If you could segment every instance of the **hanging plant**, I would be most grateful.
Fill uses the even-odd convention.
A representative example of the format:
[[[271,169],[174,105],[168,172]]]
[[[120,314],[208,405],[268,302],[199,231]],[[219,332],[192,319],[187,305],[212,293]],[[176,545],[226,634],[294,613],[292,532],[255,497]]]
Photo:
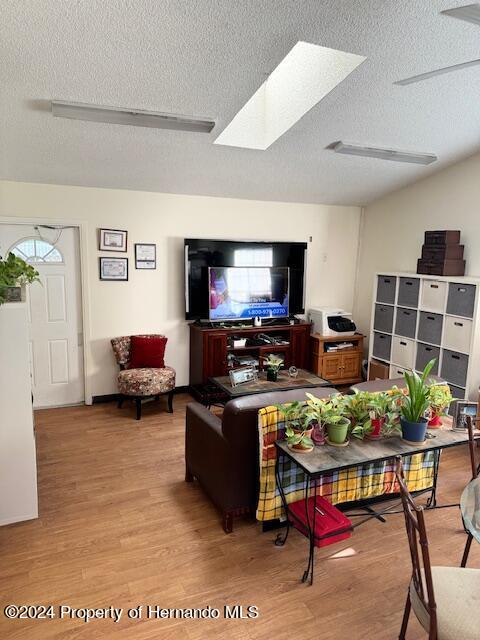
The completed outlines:
[[[9,290],[18,287],[37,281],[39,281],[39,274],[37,270],[20,258],[9,252],[7,259],[0,259],[0,305],[8,301],[9,297]]]

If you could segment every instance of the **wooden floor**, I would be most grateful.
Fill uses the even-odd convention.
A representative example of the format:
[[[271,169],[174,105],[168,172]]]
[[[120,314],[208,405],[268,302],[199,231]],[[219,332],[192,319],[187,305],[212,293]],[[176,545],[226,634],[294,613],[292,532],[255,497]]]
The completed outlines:
[[[316,579],[312,588],[298,582],[306,559],[306,540],[294,531],[283,549],[273,546],[274,533],[264,533],[252,519],[236,520],[234,533],[226,536],[221,529],[219,515],[197,485],[184,483],[183,447],[185,406],[190,397],[176,396],[174,415],[166,413],[161,402],[146,407],[141,422],[134,421],[133,406],[118,410],[114,404],[40,411],[36,414],[39,469],[40,519],[0,528],[0,638],[15,640],[122,638],[129,639],[221,639],[380,640],[397,639],[409,575],[409,560],[402,515],[390,516],[386,525],[375,520],[358,529],[350,540],[319,550],[316,556]],[[212,606],[222,609],[225,604],[257,605],[260,614],[257,619],[213,620],[127,620],[126,609],[140,605],[157,605],[167,608]],[[110,607],[125,608],[121,621],[103,620],[7,620],[1,612],[7,604],[63,604],[79,608]],[[427,513],[427,520],[434,564],[458,565],[465,540],[457,508]],[[443,454],[439,495],[441,502],[457,501],[468,478],[468,452],[460,448]],[[412,619],[408,639],[426,638],[416,621]],[[346,547],[355,550],[353,556],[334,560],[328,556]],[[480,550],[473,544],[470,565],[479,566]]]

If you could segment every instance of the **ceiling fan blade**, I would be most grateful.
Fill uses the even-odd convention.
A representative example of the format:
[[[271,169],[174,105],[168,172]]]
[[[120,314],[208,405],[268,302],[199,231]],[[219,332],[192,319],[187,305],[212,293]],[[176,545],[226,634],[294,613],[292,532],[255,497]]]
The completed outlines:
[[[475,66],[480,65],[480,59],[476,59],[474,60],[434,70],[424,73],[413,76],[395,82],[392,84],[403,86],[423,81],[439,75],[442,75],[448,73]]]

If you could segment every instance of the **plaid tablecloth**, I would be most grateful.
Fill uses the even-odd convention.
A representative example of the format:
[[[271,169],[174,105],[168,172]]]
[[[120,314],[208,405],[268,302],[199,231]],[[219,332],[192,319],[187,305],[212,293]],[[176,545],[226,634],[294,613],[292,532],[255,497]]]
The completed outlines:
[[[395,462],[393,458],[385,461],[371,463],[357,467],[326,474],[317,480],[317,494],[329,500],[332,504],[336,504],[360,500],[398,492],[395,476]],[[281,519],[285,517],[280,493],[276,485],[275,470],[277,451],[274,442],[284,437],[285,425],[283,417],[274,406],[259,410],[260,468],[260,477],[259,498],[256,515],[258,520],[263,521],[275,519]],[[407,485],[410,491],[418,491],[432,487],[434,479],[434,451],[429,451],[403,458],[403,462]],[[305,477],[303,471],[289,459],[284,458],[281,476],[283,489],[288,504],[304,498]]]

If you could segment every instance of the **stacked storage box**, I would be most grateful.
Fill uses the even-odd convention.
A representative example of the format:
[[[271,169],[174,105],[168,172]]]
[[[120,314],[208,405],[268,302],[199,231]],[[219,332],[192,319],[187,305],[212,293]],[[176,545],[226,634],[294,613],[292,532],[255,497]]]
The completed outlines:
[[[422,248],[422,256],[417,263],[417,273],[421,274],[445,276],[463,276],[465,272],[465,260],[463,259],[464,245],[460,245],[460,231],[456,230],[446,230],[442,231],[425,231],[425,243]]]
[[[369,357],[371,370],[381,364],[385,370],[389,366],[389,378],[402,377],[404,370],[415,369],[420,372],[429,360],[435,357],[436,363],[432,373],[439,375],[449,383],[454,397],[465,399],[477,399],[480,382],[480,280],[473,278],[449,278],[411,275],[403,273],[384,273],[376,276],[375,282]]]

